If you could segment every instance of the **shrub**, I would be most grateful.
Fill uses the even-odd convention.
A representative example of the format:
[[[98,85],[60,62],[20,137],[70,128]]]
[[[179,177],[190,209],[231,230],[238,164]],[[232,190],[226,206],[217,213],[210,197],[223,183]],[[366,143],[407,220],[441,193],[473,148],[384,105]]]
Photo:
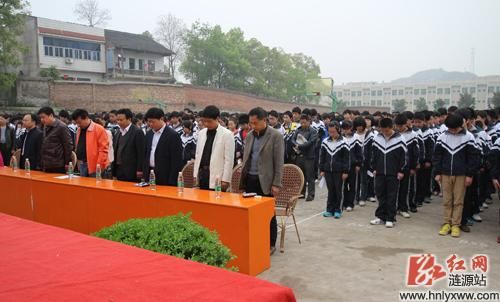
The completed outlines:
[[[185,215],[181,213],[176,215],[159,218],[131,219],[125,222],[120,222],[108,227],[104,228],[93,234],[94,236],[122,243],[156,252],[190,260],[218,267],[225,268],[228,262],[235,258],[227,247],[223,245],[219,239],[218,234],[214,231],[210,231],[194,221],[190,218],[190,214]],[[238,269],[233,267],[232,270]]]

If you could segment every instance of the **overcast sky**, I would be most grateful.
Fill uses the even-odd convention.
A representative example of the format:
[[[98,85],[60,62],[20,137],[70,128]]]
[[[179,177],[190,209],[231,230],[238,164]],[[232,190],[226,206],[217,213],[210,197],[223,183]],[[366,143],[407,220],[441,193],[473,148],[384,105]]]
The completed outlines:
[[[450,71],[470,71],[471,61],[471,49],[475,48],[475,73],[479,75],[500,74],[500,1],[492,0],[411,0],[364,0],[325,1],[315,0],[302,1],[294,0],[256,0],[248,1],[226,0],[189,0],[173,1],[151,0],[130,1],[118,0],[101,0],[101,6],[111,11],[112,19],[106,28],[138,33],[148,30],[154,32],[159,15],[170,13],[182,19],[189,25],[196,20],[221,25],[225,30],[239,26],[248,38],[254,37],[269,46],[282,48],[287,52],[301,52],[313,57],[320,65],[323,77],[334,77],[336,84],[361,81],[390,81],[425,69],[440,68]],[[76,0],[31,0],[32,14],[36,16],[76,22],[73,10]]]

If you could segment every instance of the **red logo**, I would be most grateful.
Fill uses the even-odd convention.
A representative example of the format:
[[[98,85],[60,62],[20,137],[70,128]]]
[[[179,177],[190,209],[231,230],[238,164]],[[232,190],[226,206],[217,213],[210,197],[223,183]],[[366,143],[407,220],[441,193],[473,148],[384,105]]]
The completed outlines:
[[[445,277],[448,274],[444,271],[442,266],[436,263],[434,255],[428,254],[427,255],[411,256],[409,257],[408,276],[407,285],[412,286],[432,286],[433,282]]]

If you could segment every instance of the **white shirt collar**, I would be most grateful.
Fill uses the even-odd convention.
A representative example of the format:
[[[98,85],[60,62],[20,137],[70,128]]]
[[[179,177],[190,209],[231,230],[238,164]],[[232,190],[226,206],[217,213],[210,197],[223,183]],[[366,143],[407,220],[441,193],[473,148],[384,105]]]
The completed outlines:
[[[154,135],[155,134],[159,134],[160,136],[163,132],[166,126],[166,124],[164,124],[162,128],[157,131],[153,130]]]
[[[120,131],[122,136],[126,135],[126,134],[129,130],[132,124],[131,123],[124,129],[123,130],[120,126]]]

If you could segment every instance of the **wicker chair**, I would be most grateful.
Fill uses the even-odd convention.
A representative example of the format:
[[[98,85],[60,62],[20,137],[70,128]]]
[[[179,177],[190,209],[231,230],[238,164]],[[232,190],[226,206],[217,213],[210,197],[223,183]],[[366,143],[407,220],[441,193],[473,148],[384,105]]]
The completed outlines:
[[[243,193],[243,190],[240,189],[241,178],[242,174],[242,164],[239,164],[233,168],[232,177],[231,179],[230,192],[235,193]]]
[[[280,218],[279,227],[281,231],[280,246],[280,252],[283,253],[284,249],[285,234],[287,226],[287,219],[291,216],[294,224],[299,242],[301,245],[301,241],[294,213],[294,210],[298,200],[301,196],[301,192],[304,185],[304,176],[301,170],[298,166],[291,164],[284,164],[283,169],[282,186],[280,192],[276,198],[275,205],[276,216]]]
[[[194,161],[189,161],[183,168],[181,172],[182,172],[183,177],[184,181],[184,186],[187,188],[192,188],[195,186],[194,173]]]

